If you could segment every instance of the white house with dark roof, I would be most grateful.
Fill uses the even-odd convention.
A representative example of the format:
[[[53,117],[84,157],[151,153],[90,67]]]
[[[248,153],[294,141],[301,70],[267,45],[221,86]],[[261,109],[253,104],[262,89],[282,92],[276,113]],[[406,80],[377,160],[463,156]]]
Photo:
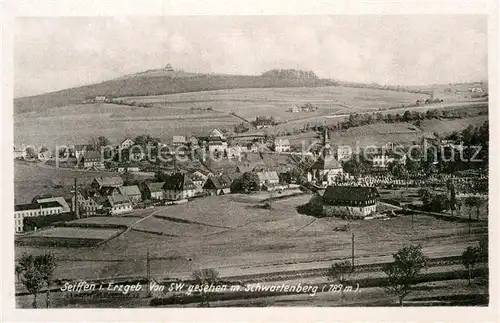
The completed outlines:
[[[142,186],[143,188],[143,198],[149,200],[163,200],[164,198],[164,189],[163,189],[165,182],[152,182],[150,183],[146,183]]]
[[[132,139],[128,138],[127,138],[120,142],[119,147],[120,150],[128,149],[134,145],[134,141]]]
[[[259,171],[261,172],[256,172],[257,175],[259,180],[259,187],[261,187],[265,185],[269,187],[269,186],[276,185],[279,183],[279,177],[276,171]]]
[[[361,219],[377,212],[377,202],[379,197],[379,193],[375,187],[349,186],[328,186],[322,197],[324,215],[331,216],[337,216],[350,219]]]
[[[104,163],[99,152],[95,151],[87,151],[83,153],[83,156],[81,161],[82,163],[84,168],[95,168],[100,169],[104,168]]]
[[[172,142],[174,147],[181,146],[187,146],[187,142],[188,143],[185,136],[181,135],[177,135],[179,136],[173,136]]]
[[[164,186],[165,195],[165,199],[172,200],[180,200],[190,198],[195,196],[198,190],[197,186],[194,184],[187,174],[181,173],[177,173],[167,176]]]
[[[118,215],[130,212],[132,211],[132,205],[130,201],[127,197],[127,196],[120,194],[113,194],[108,196],[107,195],[107,199],[104,205],[107,210],[108,210],[110,215]]]
[[[288,152],[291,150],[290,143],[288,139],[276,138],[274,142],[274,151],[279,153],[284,152]]]

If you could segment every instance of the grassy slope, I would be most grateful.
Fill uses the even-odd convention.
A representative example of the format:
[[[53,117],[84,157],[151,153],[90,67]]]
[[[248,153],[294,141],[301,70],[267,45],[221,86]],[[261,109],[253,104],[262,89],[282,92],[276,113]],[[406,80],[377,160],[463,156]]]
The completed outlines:
[[[328,85],[332,82],[322,80],[280,79],[259,76],[188,74],[177,77],[173,74],[140,73],[138,74],[91,85],[78,87],[40,95],[15,99],[14,108],[16,113],[29,111],[40,110],[82,102],[87,98],[102,95],[118,97],[131,96],[142,96],[201,91],[238,88],[290,87],[313,86]]]

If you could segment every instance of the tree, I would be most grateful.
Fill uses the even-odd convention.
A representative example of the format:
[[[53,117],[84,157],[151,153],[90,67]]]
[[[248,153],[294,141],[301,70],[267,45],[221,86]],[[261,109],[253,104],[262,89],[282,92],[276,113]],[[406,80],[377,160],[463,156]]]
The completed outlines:
[[[234,132],[237,133],[243,133],[248,131],[249,129],[249,128],[246,123],[243,122],[238,125],[234,127]]]
[[[216,285],[219,281],[219,273],[214,269],[207,269],[195,270],[192,275],[195,284],[201,287],[201,291],[202,301],[200,304],[201,307],[210,307],[210,302],[212,294],[211,292],[204,290],[204,287],[208,287],[212,284]]]
[[[44,278],[43,274],[40,269],[40,261],[38,261],[36,257],[32,255],[24,254],[20,259],[16,267],[16,272],[19,276],[21,281],[25,287],[28,292],[34,295],[33,302],[32,304],[33,308],[37,308],[37,296],[39,292],[43,286],[44,282]]]
[[[259,189],[259,179],[256,173],[252,172],[247,172],[242,175],[241,180],[241,188],[243,192],[248,193],[252,191],[260,190]]]
[[[393,254],[394,262],[385,266],[383,270],[388,277],[387,285],[385,288],[387,292],[394,294],[398,297],[399,303],[403,307],[403,300],[411,291],[416,278],[422,269],[426,268],[427,259],[423,254],[421,245],[404,245],[397,253]]]
[[[471,225],[472,209],[476,206],[478,210],[479,209],[478,202],[479,204],[479,200],[478,198],[473,196],[470,196],[465,199],[464,203],[469,209],[469,224],[468,222],[469,230],[469,235],[471,232]],[[479,213],[478,211],[477,215]],[[478,215],[477,216],[478,218]]]
[[[478,251],[477,249],[470,246],[462,253],[462,263],[464,267],[468,270],[468,283],[470,286],[471,282],[471,277],[472,271],[474,268],[478,260]]]
[[[343,261],[334,263],[328,268],[327,275],[328,280],[338,282],[341,286],[340,290],[341,294],[341,301],[344,297],[344,293],[343,293],[345,285],[353,269],[348,259]]]
[[[49,308],[50,300],[50,285],[53,277],[54,271],[57,266],[55,261],[55,257],[53,253],[48,253],[38,256],[36,256],[35,260],[39,269],[43,279],[45,282],[47,287],[46,294],[46,307]]]

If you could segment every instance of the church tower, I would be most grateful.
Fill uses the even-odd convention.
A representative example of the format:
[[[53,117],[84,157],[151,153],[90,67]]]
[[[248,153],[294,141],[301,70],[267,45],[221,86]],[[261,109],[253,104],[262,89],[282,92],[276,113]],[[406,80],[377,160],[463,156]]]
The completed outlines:
[[[343,173],[342,167],[338,161],[333,156],[330,144],[328,135],[328,131],[325,126],[323,138],[323,142],[322,153],[313,165],[312,168],[312,177],[314,180],[322,185],[330,185],[334,183],[336,176]]]

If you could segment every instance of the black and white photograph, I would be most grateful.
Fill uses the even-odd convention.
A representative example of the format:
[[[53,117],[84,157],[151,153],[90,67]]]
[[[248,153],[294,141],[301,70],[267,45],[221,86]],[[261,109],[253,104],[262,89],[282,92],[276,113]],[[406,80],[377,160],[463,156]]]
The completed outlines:
[[[13,266],[3,270],[13,272],[15,309],[219,308],[306,307],[486,307],[490,306],[489,233],[492,229],[489,208],[490,93],[488,62],[488,20],[485,14],[441,14],[193,15],[132,16],[26,16],[13,19],[13,154],[12,213],[3,214],[13,228]]]

